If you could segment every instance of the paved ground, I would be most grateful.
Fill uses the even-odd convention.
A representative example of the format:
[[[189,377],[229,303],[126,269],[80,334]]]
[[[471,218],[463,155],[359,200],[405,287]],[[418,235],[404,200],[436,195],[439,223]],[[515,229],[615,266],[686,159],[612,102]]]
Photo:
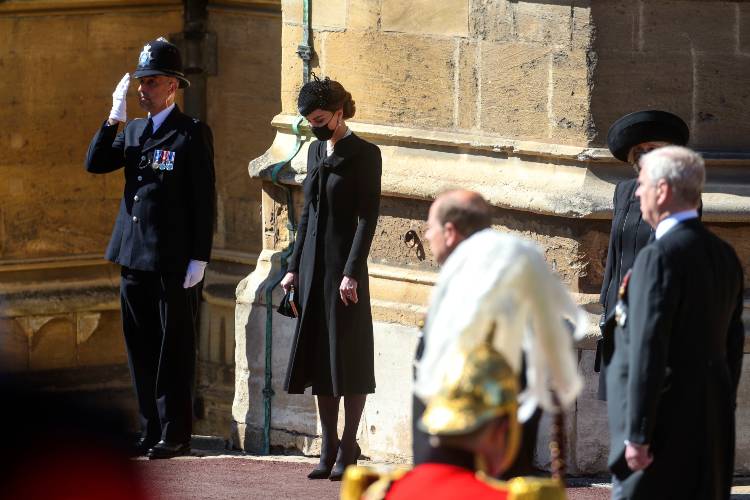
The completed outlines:
[[[147,488],[155,500],[217,500],[221,499],[268,500],[301,499],[310,500],[337,499],[340,484],[326,480],[307,480],[306,475],[318,460],[308,458],[283,456],[263,457],[236,455],[211,455],[200,456],[188,457],[160,461],[137,460],[135,465],[140,472]],[[609,485],[598,480],[572,478],[568,490],[568,500],[608,500],[610,493]],[[750,486],[736,486],[733,490],[732,500],[750,500]]]
[[[154,499],[165,500],[203,500],[236,499],[255,500],[278,499],[333,500],[338,498],[340,484],[326,480],[307,480],[306,475],[317,461],[301,457],[258,457],[234,455],[218,455],[220,456],[190,457],[157,461],[137,460],[136,465]],[[569,500],[603,500],[609,498],[609,488],[604,485],[591,485],[591,481],[582,480],[568,490]]]

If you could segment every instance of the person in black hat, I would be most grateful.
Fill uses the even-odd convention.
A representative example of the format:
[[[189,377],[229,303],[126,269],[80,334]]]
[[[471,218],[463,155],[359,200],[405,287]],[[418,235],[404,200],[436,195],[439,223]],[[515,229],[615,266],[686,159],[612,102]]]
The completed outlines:
[[[126,97],[130,76],[124,75],[113,95],[113,106],[108,119],[92,139],[85,161],[86,171],[99,174],[111,172],[124,167],[125,188],[105,258],[121,265],[121,304],[124,335],[139,408],[142,432],[135,451],[153,458],[166,458],[189,453],[192,428],[192,386],[195,364],[196,310],[200,283],[211,252],[215,206],[215,185],[212,132],[207,125],[182,113],[175,103],[176,90],[190,85],[183,73],[180,52],[163,37],[146,44],[140,54],[134,75],[139,81],[138,92],[139,104],[149,115],[126,123],[123,131],[118,134],[118,122],[126,122]]]
[[[317,139],[308,146],[307,175],[303,185],[304,204],[293,252],[288,262],[288,272],[280,284],[286,292],[294,285],[298,290],[302,314],[298,319],[284,388],[291,394],[302,394],[308,386],[316,396],[322,432],[320,464],[307,476],[312,479],[340,480],[347,466],[355,464],[360,452],[356,437],[367,394],[375,391],[373,330],[369,288],[367,258],[376,227],[379,212],[382,165],[380,148],[356,136],[347,126],[345,120],[355,115],[355,105],[351,95],[339,82],[316,78],[301,88],[298,100],[299,113],[306,117]],[[343,395],[345,412],[345,426],[340,441],[337,432],[339,402]]]
[[[614,211],[603,282],[600,297],[603,312],[600,323],[602,337],[597,344],[595,370],[600,372],[598,398],[606,401],[606,367],[614,349],[613,333],[605,330],[606,320],[614,315],[619,285],[627,272],[632,266],[639,251],[652,239],[653,229],[642,218],[639,201],[635,194],[637,186],[637,178],[633,178],[616,184],[613,201]],[[657,110],[647,110],[628,114],[620,118],[610,127],[607,137],[608,147],[614,157],[633,166],[635,173],[639,172],[638,162],[641,156],[652,150],[668,145],[686,145],[689,139],[689,128],[681,118],[669,112]]]

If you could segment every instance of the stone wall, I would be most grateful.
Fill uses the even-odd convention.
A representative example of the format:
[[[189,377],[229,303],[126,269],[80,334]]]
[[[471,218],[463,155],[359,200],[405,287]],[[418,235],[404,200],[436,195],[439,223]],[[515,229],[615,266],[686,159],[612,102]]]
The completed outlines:
[[[122,172],[96,176],[85,172],[82,164],[91,137],[109,112],[113,88],[125,72],[132,72],[144,42],[183,31],[183,2],[179,0],[86,0],[64,1],[10,0],[0,4],[0,65],[10,77],[0,81],[0,143],[5,153],[0,161],[0,370],[22,371],[43,385],[62,390],[91,390],[132,410],[134,406],[120,324],[118,268],[102,260],[122,194]],[[207,30],[216,35],[216,52],[208,55],[217,61],[217,72],[208,76],[206,102],[208,123],[214,129],[218,208],[213,260],[207,271],[200,338],[196,432],[226,436],[234,386],[233,363],[233,323],[234,289],[241,278],[253,269],[260,247],[260,182],[248,180],[245,174],[247,159],[262,153],[273,136],[270,120],[279,111],[280,17],[278,1],[209,1]],[[133,83],[128,98],[128,118],[142,116]]]
[[[368,402],[358,438],[366,455],[387,460],[409,460],[411,359],[419,322],[438,271],[423,241],[427,208],[435,195],[446,188],[460,186],[480,191],[495,206],[494,227],[535,240],[591,319],[587,338],[579,346],[580,365],[587,386],[567,418],[570,472],[584,474],[604,473],[607,441],[605,404],[595,399],[597,381],[592,371],[600,288],[611,217],[614,184],[633,175],[630,167],[617,163],[602,146],[609,124],[623,113],[650,106],[677,111],[693,126],[696,147],[724,152],[748,146],[734,104],[748,98],[741,80],[710,68],[721,60],[733,61],[723,69],[742,72],[744,6],[739,2],[650,2],[634,1],[570,2],[453,0],[443,2],[380,0],[312,0],[313,71],[341,81],[356,100],[357,115],[348,123],[357,134],[379,145],[383,155],[383,194],[379,224],[369,259],[375,328],[377,391]],[[238,286],[235,319],[236,389],[233,410],[235,445],[257,451],[265,418],[258,405],[263,400],[265,285],[279,273],[280,253],[288,244],[284,192],[270,184],[269,165],[286,158],[298,139],[293,132],[296,96],[302,81],[302,63],[295,52],[303,37],[301,2],[283,1],[281,112],[273,121],[278,133],[266,152],[250,163],[250,177],[263,180],[264,239],[257,269]],[[727,159],[715,154],[708,162],[708,181],[704,198],[704,221],[736,247],[747,273],[750,263],[750,163],[745,159]],[[270,444],[314,453],[319,447],[312,396],[286,396],[282,388],[294,323],[273,314],[273,398]],[[750,471],[750,382],[744,379],[739,413],[737,471]],[[304,178],[309,132],[304,131],[302,148],[280,180],[294,191],[299,214],[299,185]],[[697,18],[732,31],[719,37],[734,40],[722,46]],[[671,70],[677,58],[688,59],[693,69],[688,80]],[[549,461],[543,432],[536,459],[543,466]],[[406,245],[406,232],[415,230],[419,243]]]

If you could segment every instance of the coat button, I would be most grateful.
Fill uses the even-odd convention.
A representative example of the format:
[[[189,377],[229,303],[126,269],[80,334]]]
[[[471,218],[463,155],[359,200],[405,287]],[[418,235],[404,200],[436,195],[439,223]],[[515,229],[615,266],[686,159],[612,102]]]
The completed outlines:
[[[137,216],[133,216],[132,219],[132,220],[134,223],[138,223],[139,220]]]
[[[134,196],[134,201],[137,202],[141,201],[140,200],[139,196],[137,195]]]
[[[143,177],[142,179],[142,176],[139,175],[137,178],[138,181],[142,181]]]

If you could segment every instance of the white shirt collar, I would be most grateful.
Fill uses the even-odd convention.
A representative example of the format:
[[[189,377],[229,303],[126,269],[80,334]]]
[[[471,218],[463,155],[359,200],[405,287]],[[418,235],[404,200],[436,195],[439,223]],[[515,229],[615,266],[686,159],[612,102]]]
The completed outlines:
[[[327,156],[329,156],[333,153],[334,149],[334,145],[332,144],[330,140],[328,140],[327,143]],[[347,128],[347,130],[343,136],[339,140],[343,139],[349,136],[352,132],[350,128]]]
[[[692,209],[675,213],[660,222],[655,231],[655,239],[659,239],[665,235],[665,234],[679,223],[689,219],[698,218],[698,213],[696,209]]]
[[[165,120],[170,113],[174,109],[175,105],[174,103],[152,117],[149,112],[149,118],[151,118],[153,123],[153,132],[155,133]]]

